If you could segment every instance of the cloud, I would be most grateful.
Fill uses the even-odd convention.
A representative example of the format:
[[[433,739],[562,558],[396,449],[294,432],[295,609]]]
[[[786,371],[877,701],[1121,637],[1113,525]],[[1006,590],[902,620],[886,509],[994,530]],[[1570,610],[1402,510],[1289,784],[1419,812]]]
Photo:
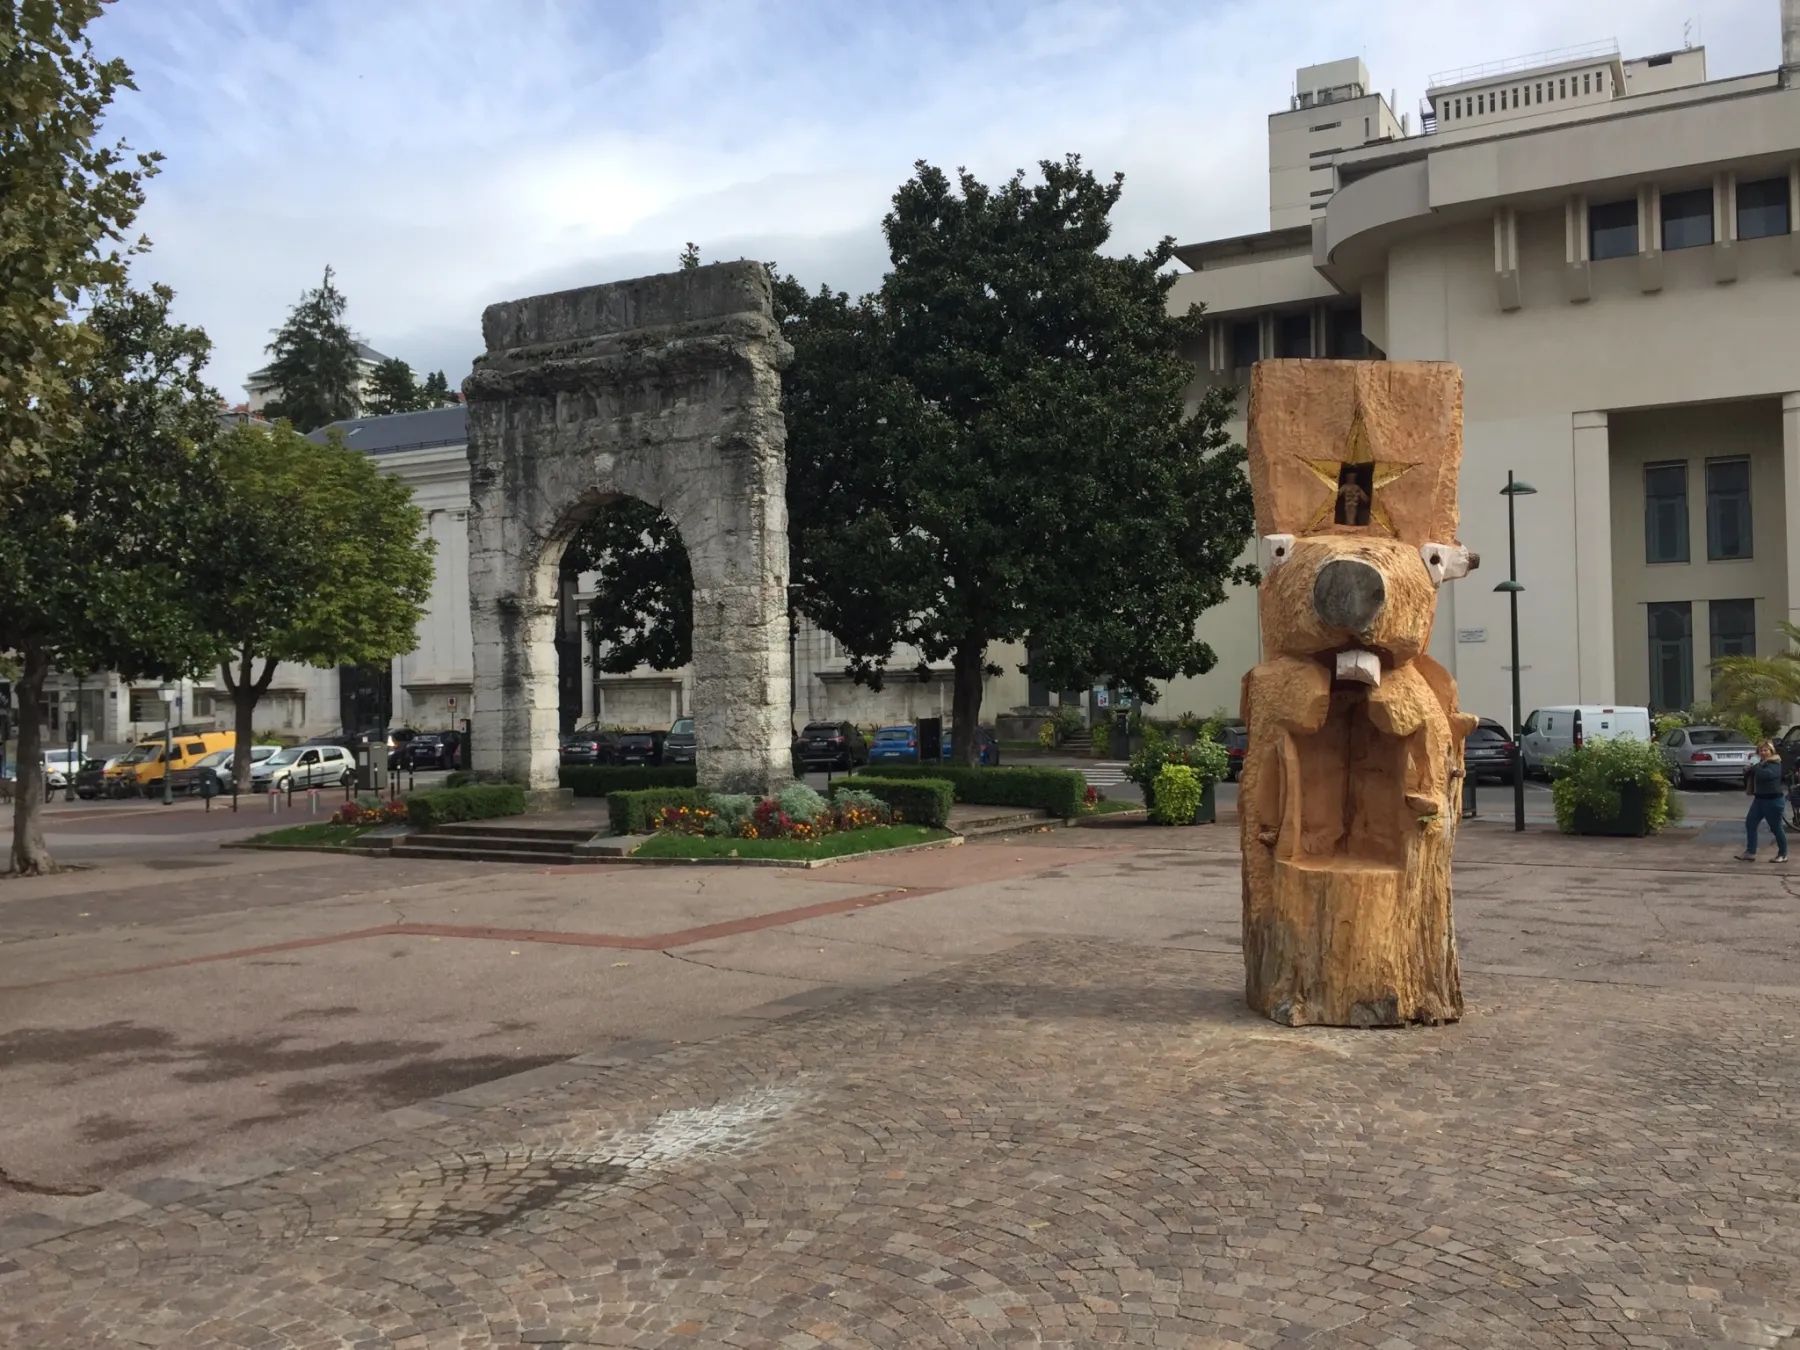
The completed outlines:
[[[1676,46],[1697,1],[1714,76],[1774,65],[1776,0],[1594,0],[1577,12],[1552,0],[1434,5],[1425,23],[1416,9],[1330,0],[1051,0],[663,0],[381,0],[186,0],[119,0],[96,25],[96,42],[134,67],[140,92],[122,97],[107,130],[168,156],[139,224],[156,243],[140,272],[176,286],[179,314],[214,337],[213,380],[233,399],[289,305],[332,263],[350,300],[352,326],[376,348],[459,379],[479,349],[479,312],[493,300],[667,269],[690,238],[708,258],[774,258],[805,280],[859,292],[874,285],[886,261],[878,221],[916,158],[994,178],[1074,150],[1098,171],[1127,173],[1113,246],[1139,250],[1166,233],[1189,241],[1266,226],[1265,114],[1285,107],[1295,66],[1356,54],[1412,110],[1432,70],[1616,35],[1628,54]]]

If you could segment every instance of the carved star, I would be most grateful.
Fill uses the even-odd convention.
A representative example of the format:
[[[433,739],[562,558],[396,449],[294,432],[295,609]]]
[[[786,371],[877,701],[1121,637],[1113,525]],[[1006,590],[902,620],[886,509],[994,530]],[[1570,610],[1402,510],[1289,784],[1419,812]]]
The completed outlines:
[[[1362,504],[1363,490],[1356,480],[1357,475],[1347,475],[1344,470],[1366,466],[1369,470],[1369,522],[1395,537],[1398,533],[1379,498],[1379,491],[1406,474],[1415,465],[1378,460],[1372,445],[1360,407],[1353,421],[1344,450],[1336,460],[1303,460],[1304,465],[1330,490],[1330,497],[1305,527],[1308,533],[1333,522],[1340,502],[1344,502],[1353,517]]]

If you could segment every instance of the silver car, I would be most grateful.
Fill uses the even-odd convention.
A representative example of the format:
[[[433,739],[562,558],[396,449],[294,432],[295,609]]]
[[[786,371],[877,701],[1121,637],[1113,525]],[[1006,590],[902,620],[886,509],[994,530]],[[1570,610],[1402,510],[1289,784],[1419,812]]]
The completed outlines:
[[[355,763],[349,751],[335,745],[306,745],[283,749],[252,767],[250,785],[253,792],[274,791],[347,786],[355,780]]]
[[[1756,762],[1755,747],[1745,736],[1735,730],[1714,726],[1693,726],[1672,729],[1663,736],[1658,744],[1679,785],[1685,786],[1699,782],[1726,782],[1735,786],[1742,783],[1744,775]]]

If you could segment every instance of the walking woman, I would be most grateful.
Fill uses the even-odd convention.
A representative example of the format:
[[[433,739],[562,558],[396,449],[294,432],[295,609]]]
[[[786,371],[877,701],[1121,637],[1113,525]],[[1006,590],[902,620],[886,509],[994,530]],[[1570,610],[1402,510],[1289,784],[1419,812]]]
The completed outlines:
[[[1756,746],[1760,762],[1746,775],[1746,788],[1754,796],[1746,818],[1746,850],[1735,857],[1742,861],[1755,861],[1759,822],[1767,821],[1777,849],[1773,862],[1780,863],[1788,860],[1787,840],[1783,822],[1783,810],[1785,799],[1783,784],[1784,770],[1778,753],[1771,741],[1763,740]]]

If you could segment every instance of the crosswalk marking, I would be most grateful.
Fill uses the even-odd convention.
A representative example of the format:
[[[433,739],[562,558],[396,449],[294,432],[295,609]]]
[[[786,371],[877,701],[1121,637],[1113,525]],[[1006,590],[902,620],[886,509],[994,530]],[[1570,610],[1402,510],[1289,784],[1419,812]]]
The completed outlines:
[[[1099,787],[1116,785],[1127,781],[1126,772],[1129,766],[1124,762],[1100,762],[1090,766],[1082,765],[1082,772],[1085,780],[1088,784]]]

